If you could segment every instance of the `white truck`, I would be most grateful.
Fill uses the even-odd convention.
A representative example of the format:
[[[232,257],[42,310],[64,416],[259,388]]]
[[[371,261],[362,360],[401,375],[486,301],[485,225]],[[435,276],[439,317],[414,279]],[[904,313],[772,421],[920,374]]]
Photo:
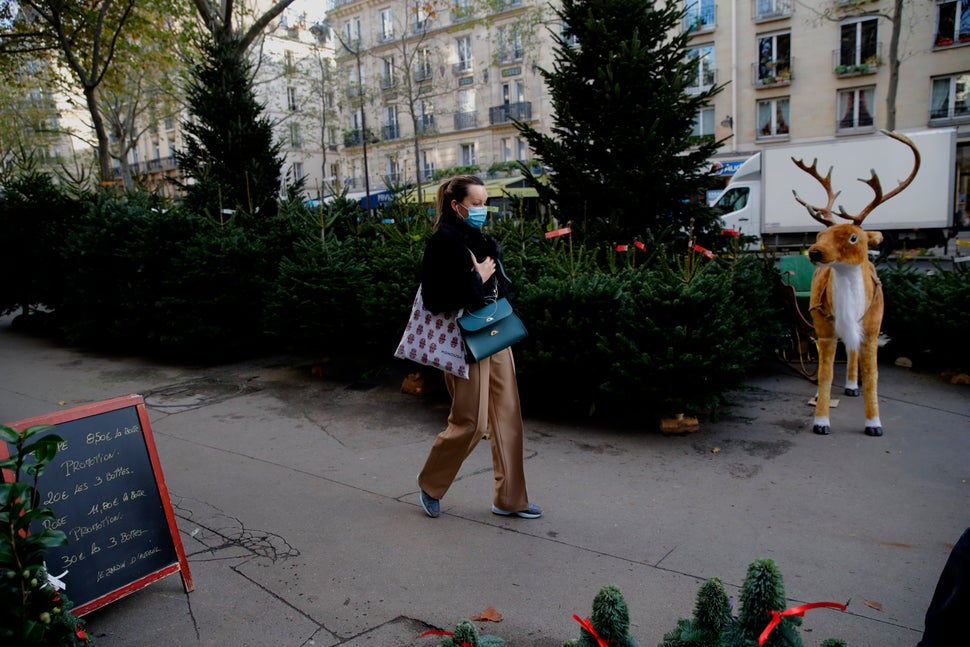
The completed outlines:
[[[875,198],[872,189],[862,181],[868,179],[872,169],[877,174],[885,194],[912,172],[915,157],[906,145],[880,133],[811,143],[769,146],[751,156],[740,166],[712,206],[718,210],[725,229],[732,229],[746,236],[757,236],[758,240],[750,245],[751,249],[799,249],[811,246],[822,227],[794,197],[793,190],[809,204],[824,207],[829,200],[821,183],[796,166],[792,159],[800,160],[809,166],[816,160],[818,173],[823,178],[832,167],[832,190],[839,193],[833,210],[843,206],[848,213],[857,214]],[[887,253],[895,248],[945,245],[947,239],[954,235],[954,192],[956,153],[956,129],[934,129],[903,133],[913,141],[921,156],[920,168],[913,182],[902,192],[875,208],[865,221],[865,228],[882,232],[885,240],[880,251]]]

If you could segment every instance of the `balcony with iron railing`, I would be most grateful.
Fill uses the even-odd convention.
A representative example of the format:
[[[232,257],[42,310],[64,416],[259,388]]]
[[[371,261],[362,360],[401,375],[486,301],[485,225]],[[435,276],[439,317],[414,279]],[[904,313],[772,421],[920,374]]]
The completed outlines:
[[[366,136],[367,143],[375,143],[379,140],[374,135],[370,128],[364,129],[366,130],[356,129],[343,132],[343,142],[345,147],[349,148],[363,145]]]
[[[758,89],[779,87],[789,85],[793,78],[794,57],[787,60],[770,61],[763,64],[755,63],[751,65],[753,85]]]
[[[419,83],[430,80],[433,75],[433,71],[430,65],[425,65],[414,68],[413,75],[414,81]]]
[[[509,123],[513,120],[518,121],[528,121],[532,119],[532,103],[527,101],[494,106],[489,109],[489,115],[490,125],[497,125]]]
[[[417,135],[425,135],[434,134],[436,131],[435,115],[419,115],[417,119]]]
[[[882,63],[881,53],[882,49],[882,43],[876,43],[874,50],[860,53],[855,51],[851,54],[844,55],[840,49],[833,50],[832,55],[835,75],[839,78],[846,78],[864,75],[876,74]]]
[[[382,137],[384,141],[400,139],[401,135],[399,124],[389,124],[382,127]]]
[[[793,0],[752,0],[752,15],[755,22],[764,22],[788,18],[792,15],[794,5]]]
[[[473,72],[473,62],[469,59],[453,64],[453,72],[456,76],[461,75],[468,74]]]
[[[523,61],[524,51],[522,47],[509,47],[500,49],[497,56],[497,62],[502,65]]]
[[[454,130],[466,130],[478,127],[477,126],[477,113],[473,111],[469,111],[467,112],[456,112],[454,115]]]
[[[392,75],[382,75],[380,79],[380,86],[382,91],[386,91],[395,88],[397,85],[397,79]]]

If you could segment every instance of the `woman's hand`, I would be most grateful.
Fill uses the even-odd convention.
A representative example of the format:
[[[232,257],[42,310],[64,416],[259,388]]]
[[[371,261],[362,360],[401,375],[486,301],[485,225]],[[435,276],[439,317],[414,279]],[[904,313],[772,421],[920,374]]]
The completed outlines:
[[[495,272],[496,268],[495,260],[488,256],[485,257],[481,263],[477,262],[477,259],[472,255],[473,264],[475,269],[481,277],[483,283],[487,282],[492,277]]]

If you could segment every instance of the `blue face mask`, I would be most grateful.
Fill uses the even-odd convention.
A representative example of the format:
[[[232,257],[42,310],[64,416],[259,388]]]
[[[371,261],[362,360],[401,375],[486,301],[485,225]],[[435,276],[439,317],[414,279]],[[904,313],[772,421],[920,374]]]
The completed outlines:
[[[467,214],[465,221],[468,225],[476,229],[480,229],[484,224],[487,218],[487,207],[483,206],[479,207],[465,207]]]

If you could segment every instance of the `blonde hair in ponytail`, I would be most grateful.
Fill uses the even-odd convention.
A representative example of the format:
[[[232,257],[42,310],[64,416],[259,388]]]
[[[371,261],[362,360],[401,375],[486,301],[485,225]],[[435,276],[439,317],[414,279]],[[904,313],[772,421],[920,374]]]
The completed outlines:
[[[441,183],[438,188],[437,195],[436,209],[438,216],[434,227],[436,231],[442,223],[450,219],[461,219],[450,204],[453,200],[461,203],[468,194],[468,187],[472,185],[484,186],[484,182],[476,176],[470,175],[459,175]]]

